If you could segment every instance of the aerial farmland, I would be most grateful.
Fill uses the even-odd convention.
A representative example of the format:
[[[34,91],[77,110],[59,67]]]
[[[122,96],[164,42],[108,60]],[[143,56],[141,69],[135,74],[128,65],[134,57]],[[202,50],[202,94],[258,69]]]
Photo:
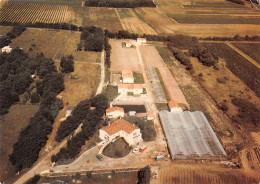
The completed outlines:
[[[186,183],[216,183],[227,184],[260,182],[260,90],[260,26],[259,5],[257,1],[233,0],[196,1],[160,0],[124,1],[82,0],[1,0],[0,5],[0,127],[1,131],[0,136],[0,183],[10,184],[51,183],[149,183],[153,184]]]

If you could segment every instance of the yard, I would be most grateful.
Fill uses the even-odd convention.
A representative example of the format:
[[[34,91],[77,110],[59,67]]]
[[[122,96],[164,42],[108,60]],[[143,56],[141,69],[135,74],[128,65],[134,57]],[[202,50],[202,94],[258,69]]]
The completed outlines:
[[[13,105],[10,109],[8,114],[1,118],[0,123],[0,171],[1,169],[0,175],[0,179],[1,181],[14,176],[15,174],[15,169],[11,163],[9,161],[9,155],[12,152],[14,143],[16,143],[18,139],[20,131],[24,128],[29,124],[29,120],[33,117],[38,110],[39,106],[37,105],[20,105],[16,104],[18,105]]]
[[[116,142],[112,142],[106,147],[105,147],[102,154],[104,154],[106,156],[113,158],[119,158],[124,157],[128,155],[132,149],[124,139],[125,138],[120,138],[115,141]]]

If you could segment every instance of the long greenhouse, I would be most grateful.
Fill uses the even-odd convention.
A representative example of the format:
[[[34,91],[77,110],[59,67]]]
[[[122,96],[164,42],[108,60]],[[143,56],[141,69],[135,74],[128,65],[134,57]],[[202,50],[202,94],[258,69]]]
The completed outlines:
[[[199,111],[192,112],[188,111],[180,112],[170,112],[163,110],[165,111],[160,111],[159,116],[167,139],[168,145],[172,159],[201,159],[222,160],[226,160],[226,153],[218,139],[209,123],[203,113]]]

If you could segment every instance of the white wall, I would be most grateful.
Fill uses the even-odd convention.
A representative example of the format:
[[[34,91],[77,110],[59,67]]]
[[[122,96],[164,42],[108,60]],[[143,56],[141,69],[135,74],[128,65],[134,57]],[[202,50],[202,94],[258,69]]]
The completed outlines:
[[[132,78],[123,78],[123,83],[134,83],[134,79]]]
[[[124,112],[120,111],[112,111],[114,112],[107,113],[107,115],[109,118],[113,118],[124,117]]]

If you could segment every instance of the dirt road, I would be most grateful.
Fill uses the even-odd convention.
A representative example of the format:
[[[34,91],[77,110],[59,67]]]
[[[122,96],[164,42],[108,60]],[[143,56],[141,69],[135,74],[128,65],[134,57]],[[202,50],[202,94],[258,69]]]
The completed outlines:
[[[105,65],[104,56],[104,49],[101,54],[101,64],[100,62],[101,68],[100,83],[97,89],[96,94],[97,95],[101,93],[104,85],[105,75],[105,68],[104,63]]]

